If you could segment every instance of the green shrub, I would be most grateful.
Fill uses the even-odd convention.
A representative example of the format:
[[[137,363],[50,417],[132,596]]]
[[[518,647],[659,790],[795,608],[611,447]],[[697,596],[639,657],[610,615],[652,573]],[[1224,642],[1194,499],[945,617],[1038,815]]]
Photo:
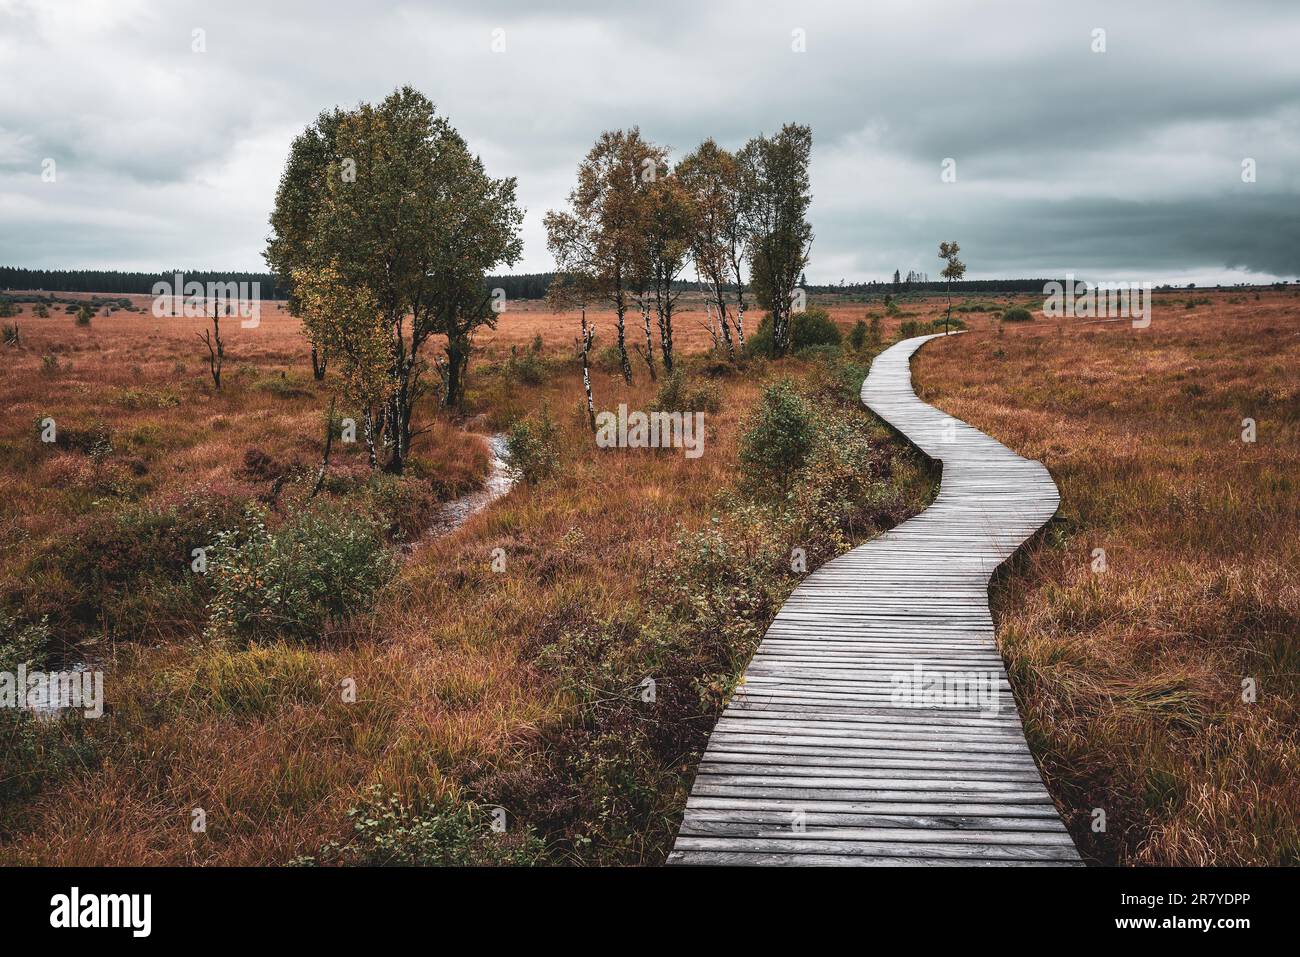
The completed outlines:
[[[792,314],[790,321],[790,352],[796,352],[809,346],[822,345],[840,346],[842,339],[841,331],[824,309],[812,308],[804,312]],[[774,353],[773,322],[770,312],[763,316],[757,329],[746,339],[746,353],[752,356],[772,357]]]
[[[622,360],[621,355],[616,344],[611,344],[595,352],[592,363],[595,367],[606,372],[615,372],[622,369]],[[628,357],[630,364],[634,358],[629,345]]]
[[[813,308],[791,316],[791,349],[795,351],[812,346],[824,345],[839,346],[842,341],[842,333],[838,326],[824,309]]]
[[[510,463],[529,484],[534,483],[549,476],[554,470],[559,458],[559,427],[552,419],[547,405],[543,404],[539,413],[517,421],[507,432],[507,445]]]
[[[544,383],[548,377],[548,369],[545,360],[541,357],[540,350],[536,349],[520,353],[512,347],[512,352],[504,367],[505,376],[510,381],[534,386]]]
[[[745,350],[747,355],[754,356],[773,357],[774,351],[772,328],[772,319],[770,313],[764,315],[760,321],[758,328],[750,333],[746,339]]]
[[[35,316],[41,318],[49,318],[50,314],[48,307],[43,304],[35,306],[34,313]]]
[[[861,351],[866,344],[869,334],[869,330],[867,322],[863,319],[859,319],[855,323],[849,336],[849,344],[856,351]]]
[[[10,318],[18,315],[18,308],[11,300],[4,300],[0,302],[0,318]]]
[[[332,842],[321,849],[319,858],[322,863],[362,866],[525,866],[540,863],[545,847],[530,828],[519,828],[506,821],[507,829],[500,834],[492,829],[492,808],[446,799],[431,808],[417,809],[375,787],[368,789],[361,803],[347,812],[353,827],[352,839],[346,843]],[[304,859],[297,864],[317,863],[314,859]]]
[[[793,480],[794,474],[803,464],[812,446],[814,438],[813,412],[803,397],[789,380],[782,380],[766,387],[755,410],[749,416],[740,443],[740,461],[749,471],[749,476],[756,487],[773,486],[785,491]]]
[[[899,333],[900,339],[912,338],[923,334],[925,331],[917,320],[911,319],[907,319],[900,324]]]
[[[827,360],[812,370],[809,375],[807,393],[808,397],[818,403],[828,403],[854,410],[861,410],[861,388],[869,369],[869,364],[844,359],[843,352],[832,357],[827,355]]]
[[[87,326],[91,324],[92,312],[90,309],[83,305],[76,309],[75,317],[75,324],[79,326]]]
[[[794,353],[796,357],[804,360],[817,361],[824,363],[835,363],[841,359],[843,352],[840,346],[827,344],[805,346]]]
[[[20,344],[20,339],[19,328],[17,323],[10,324],[6,323],[0,329],[0,335],[3,339],[4,344],[16,346]]]
[[[694,412],[718,412],[721,406],[721,398],[718,386],[710,382],[696,382],[689,377],[681,366],[677,365],[659,387],[652,408],[657,411]]]
[[[43,619],[38,623],[25,624],[0,610],[0,672],[14,673],[18,666],[38,667],[43,664],[49,652],[52,635],[47,622]]]
[[[319,639],[330,625],[337,625],[369,610],[375,594],[396,573],[396,558],[386,544],[378,522],[353,508],[338,508],[321,502],[297,514],[277,530],[268,529],[266,512],[250,507],[239,527],[220,533],[208,554],[208,574],[214,594],[210,607],[209,632],[218,637],[253,641],[280,638],[306,640]]]
[[[960,318],[954,316],[947,319],[946,324],[944,317],[940,317],[933,320],[929,323],[929,330],[935,332],[939,332],[966,329],[966,323]]]
[[[1033,320],[1033,315],[1027,308],[1017,306],[1007,309],[1003,314],[1001,319],[1005,322],[1025,322]]]

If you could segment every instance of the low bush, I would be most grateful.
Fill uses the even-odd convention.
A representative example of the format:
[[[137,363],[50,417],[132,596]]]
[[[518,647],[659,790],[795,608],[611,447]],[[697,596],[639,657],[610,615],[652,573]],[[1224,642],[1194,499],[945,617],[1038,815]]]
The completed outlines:
[[[427,808],[417,808],[375,786],[367,791],[361,803],[348,812],[354,833],[349,841],[326,844],[317,857],[298,859],[300,865],[320,863],[359,866],[526,866],[540,862],[545,848],[530,828],[509,828],[499,832],[493,829],[493,809],[447,798]]]
[[[507,440],[510,464],[519,471],[524,480],[531,484],[546,478],[553,472],[559,457],[559,426],[552,418],[545,403],[537,415],[527,417],[516,422],[507,433]]]
[[[281,399],[291,399],[305,397],[313,395],[313,390],[310,382],[305,375],[280,370],[279,373],[266,375],[254,382],[253,388],[270,394]]]
[[[176,507],[149,507],[134,505],[90,514],[62,544],[40,560],[49,569],[57,586],[38,589],[26,604],[49,616],[61,638],[74,641],[93,627],[123,639],[147,639],[191,629],[202,623],[206,579],[192,571],[193,549],[210,545],[220,530],[236,520],[240,512],[234,502],[201,489]]]
[[[824,309],[813,308],[791,316],[791,348],[795,351],[812,346],[826,345],[831,346],[839,346],[842,341],[842,334],[839,327]]]
[[[721,398],[718,386],[711,382],[698,382],[692,379],[679,363],[659,386],[652,408],[657,411],[694,412],[718,412],[721,406]]]
[[[796,352],[809,346],[824,345],[839,346],[842,341],[841,330],[824,309],[813,308],[792,315],[790,321],[790,352]],[[773,321],[770,313],[764,315],[757,330],[749,336],[746,342],[746,351],[748,355],[770,357],[774,356]]]
[[[1016,306],[1009,308],[1002,313],[1002,321],[1015,323],[1033,321],[1033,315],[1029,310],[1023,307]]]
[[[208,554],[208,574],[213,591],[208,632],[218,638],[254,641],[273,639],[318,640],[330,629],[370,610],[375,594],[395,574],[397,562],[376,521],[352,507],[337,507],[320,501],[296,515],[278,529],[269,528],[264,510],[250,507],[238,527],[220,533]]]
[[[749,480],[757,486],[769,486],[785,491],[794,479],[794,474],[803,464],[812,447],[814,430],[812,410],[790,380],[782,380],[766,387],[755,410],[750,415],[740,441],[740,462],[746,467]]]
[[[549,377],[548,364],[537,349],[519,353],[514,347],[504,367],[504,373],[508,381],[533,386],[543,384]]]
[[[929,331],[938,332],[961,330],[967,327],[965,321],[955,316],[949,318],[945,321],[945,317],[940,317],[933,320],[929,323]]]

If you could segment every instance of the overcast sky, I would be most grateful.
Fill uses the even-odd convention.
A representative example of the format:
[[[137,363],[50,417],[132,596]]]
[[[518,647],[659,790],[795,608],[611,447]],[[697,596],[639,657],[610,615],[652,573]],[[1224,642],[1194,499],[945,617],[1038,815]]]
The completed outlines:
[[[581,0],[454,3],[302,2],[0,1],[0,264],[45,267],[260,269],[270,207],[291,139],[324,108],[377,100],[406,82],[428,95],[482,156],[491,175],[516,175],[526,215],[521,273],[551,268],[540,219],[565,201],[578,161],[600,130],[634,125],[681,156],[708,135],[730,148],[792,120],[812,125],[813,245],[808,275],[814,283],[886,278],[897,268],[938,273],[937,241],[960,240],[971,278],[1075,274],[1085,278],[1211,282],[1297,277],[1300,267],[1300,2],[859,2],[842,4]],[[940,178],[944,159],[955,159],[956,182]],[[1254,159],[1256,182],[1243,182],[1243,160]],[[1097,29],[1104,30],[1105,52],[1093,52]],[[194,30],[201,30],[206,52],[194,52]]]

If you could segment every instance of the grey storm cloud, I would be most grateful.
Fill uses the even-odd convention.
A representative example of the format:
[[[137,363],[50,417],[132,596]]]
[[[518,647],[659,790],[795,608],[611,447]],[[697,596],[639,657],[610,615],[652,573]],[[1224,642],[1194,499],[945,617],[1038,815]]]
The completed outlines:
[[[0,263],[44,267],[261,268],[267,218],[290,140],[323,109],[377,99],[406,82],[427,93],[481,154],[492,174],[517,176],[526,216],[524,271],[551,268],[540,219],[565,201],[577,162],[600,130],[633,125],[681,155],[708,135],[733,148],[788,121],[808,122],[814,131],[811,281],[882,278],[897,268],[937,272],[934,248],[943,237],[960,240],[973,278],[1073,272],[1098,278],[1229,281],[1296,276],[1300,201],[1300,7],[1287,2],[1039,2],[719,3],[485,0],[475,3],[173,3],[0,0]],[[1242,162],[1253,160],[1257,181],[1242,183]],[[940,180],[946,159],[952,159],[957,181]],[[1093,52],[1097,29],[1105,31],[1105,53]],[[58,173],[52,183],[41,176],[49,159]]]

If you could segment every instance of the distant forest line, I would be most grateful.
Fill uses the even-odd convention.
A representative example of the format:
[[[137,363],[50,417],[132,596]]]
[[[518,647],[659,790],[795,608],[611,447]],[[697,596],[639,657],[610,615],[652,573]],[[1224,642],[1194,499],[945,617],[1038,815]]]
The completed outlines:
[[[173,270],[157,273],[104,270],[53,270],[0,267],[0,290],[30,290],[124,294],[152,294],[155,282],[172,282],[179,271],[186,282],[234,282],[259,283],[262,299],[284,299],[286,291],[274,274],[267,272]],[[904,293],[938,293],[948,291],[944,281],[907,279],[877,280],[857,283],[813,284],[803,286],[808,293],[834,294],[867,296]],[[488,289],[502,288],[508,299],[535,300],[544,298],[554,272],[487,276]],[[1046,283],[1060,280],[1038,279],[1006,279],[962,280],[952,284],[953,293],[1041,293]],[[684,291],[700,291],[704,284],[682,280],[673,286]],[[1285,284],[1261,283],[1265,287]],[[1182,287],[1156,286],[1157,289]]]

